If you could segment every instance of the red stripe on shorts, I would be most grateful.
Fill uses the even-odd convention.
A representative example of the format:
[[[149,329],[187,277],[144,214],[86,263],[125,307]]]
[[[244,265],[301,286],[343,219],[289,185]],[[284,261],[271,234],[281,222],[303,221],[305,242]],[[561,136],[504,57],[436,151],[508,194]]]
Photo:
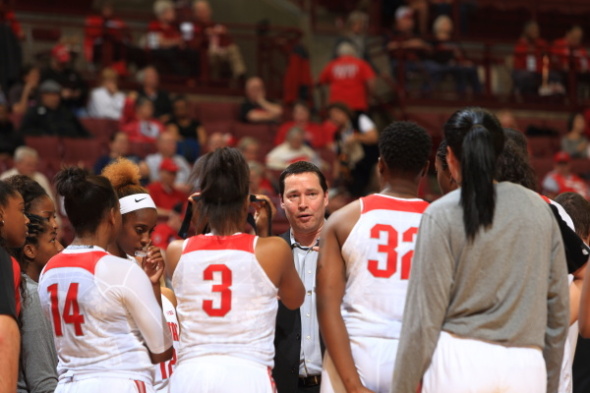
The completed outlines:
[[[134,382],[137,388],[139,393],[147,393],[146,390],[145,382],[136,380],[134,380]]]

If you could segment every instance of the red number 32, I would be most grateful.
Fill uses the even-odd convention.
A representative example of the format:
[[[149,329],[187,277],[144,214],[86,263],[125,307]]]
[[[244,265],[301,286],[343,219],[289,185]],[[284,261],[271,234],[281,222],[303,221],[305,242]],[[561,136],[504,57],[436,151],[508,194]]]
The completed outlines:
[[[231,309],[232,292],[230,288],[232,284],[232,272],[225,264],[212,264],[205,269],[203,273],[203,279],[209,281],[214,279],[213,275],[216,271],[221,273],[221,284],[212,285],[212,292],[219,292],[221,297],[220,306],[216,308],[213,305],[213,300],[203,300],[203,309],[210,317],[224,317]]]
[[[82,324],[84,324],[85,320],[84,316],[80,314],[80,310],[78,302],[78,283],[71,283],[68,289],[65,302],[62,316],[65,323],[74,325],[75,333],[76,336],[83,336]],[[50,294],[51,310],[55,334],[58,337],[63,336],[62,324],[59,311],[58,288],[58,283],[50,285],[47,289]]]
[[[396,251],[399,241],[398,237],[399,235],[395,228],[390,225],[381,224],[377,224],[371,228],[370,235],[370,239],[380,239],[382,233],[386,233],[386,244],[379,244],[377,250],[379,253],[383,253],[387,256],[385,269],[379,268],[379,260],[368,260],[368,270],[374,276],[380,278],[388,278],[396,273],[398,264],[398,252]],[[409,279],[412,258],[415,251],[411,250],[401,256],[401,279],[405,280]],[[413,227],[402,233],[402,242],[407,243],[413,242],[419,228]]]

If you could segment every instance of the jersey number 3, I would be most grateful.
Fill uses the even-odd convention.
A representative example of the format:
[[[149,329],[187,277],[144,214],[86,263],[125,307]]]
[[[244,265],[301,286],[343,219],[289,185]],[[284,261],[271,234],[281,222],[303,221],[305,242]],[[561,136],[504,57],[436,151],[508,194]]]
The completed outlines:
[[[83,334],[82,325],[85,320],[83,314],[81,316],[78,301],[78,283],[71,283],[68,289],[65,302],[62,316],[65,323],[74,325],[75,333],[76,336],[82,336]],[[58,337],[63,336],[62,325],[59,308],[58,289],[58,284],[56,283],[48,287],[47,289],[50,294],[51,311],[55,334]]]
[[[386,265],[384,269],[380,268],[378,260],[368,260],[368,270],[374,276],[380,278],[388,278],[395,274],[397,270],[399,254],[396,250],[398,246],[398,231],[390,225],[381,224],[377,224],[371,228],[370,235],[370,239],[380,239],[382,233],[386,233],[386,244],[382,244],[378,245],[377,252],[387,254]],[[401,257],[401,272],[400,277],[403,281],[409,279],[411,263],[414,251],[410,250]],[[413,227],[402,233],[402,242],[407,243],[415,242],[414,241],[419,228]]]
[[[210,317],[224,317],[231,309],[232,292],[230,288],[232,284],[232,272],[225,264],[212,264],[205,269],[203,273],[203,279],[207,281],[213,280],[214,273],[217,272],[221,273],[221,284],[212,285],[212,292],[219,292],[221,297],[220,302],[220,306],[216,308],[213,305],[213,300],[203,300],[203,309]]]

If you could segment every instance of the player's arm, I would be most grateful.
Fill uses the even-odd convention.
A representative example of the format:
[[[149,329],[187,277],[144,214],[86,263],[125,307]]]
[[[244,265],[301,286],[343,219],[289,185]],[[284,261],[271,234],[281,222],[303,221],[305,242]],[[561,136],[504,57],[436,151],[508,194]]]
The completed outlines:
[[[134,264],[129,267],[127,272],[121,272],[125,278],[122,286],[122,291],[123,301],[129,313],[137,325],[149,351],[150,359],[153,364],[157,364],[170,359],[173,353],[172,340],[170,332],[166,322],[160,305],[155,298],[153,292],[152,284],[148,278],[137,265]]]
[[[564,247],[562,237],[557,222],[554,222],[553,229],[553,240],[551,260],[552,261],[547,294],[547,320],[545,332],[545,346],[543,350],[543,355],[547,370],[547,392],[558,391],[559,380],[565,340],[568,332],[569,324],[569,313],[567,271],[567,266]]]
[[[358,221],[360,209],[359,203],[355,202],[334,213],[326,223],[320,238],[320,251],[318,262],[316,281],[316,289],[318,316],[321,334],[339,375],[345,387],[347,392],[370,392],[362,384],[361,380],[356,368],[352,355],[349,336],[341,314],[341,305],[344,294],[346,282],[346,275],[345,264],[341,254],[341,249],[350,229],[345,229],[348,233],[337,233],[347,223]]]
[[[19,329],[15,320],[12,316],[6,315],[0,315],[0,393],[12,393],[16,391],[19,359],[20,343],[20,336]]]
[[[166,267],[166,271],[167,277],[171,279],[178,264],[180,258],[182,254],[182,249],[184,240],[173,240],[168,246],[166,252],[167,260]]]
[[[278,294],[281,301],[286,307],[293,310],[299,308],[304,301],[305,293],[305,289],[295,268],[291,249],[285,241],[278,237],[269,237],[267,238],[259,238],[257,244],[255,252],[256,257],[271,280],[278,288]]]

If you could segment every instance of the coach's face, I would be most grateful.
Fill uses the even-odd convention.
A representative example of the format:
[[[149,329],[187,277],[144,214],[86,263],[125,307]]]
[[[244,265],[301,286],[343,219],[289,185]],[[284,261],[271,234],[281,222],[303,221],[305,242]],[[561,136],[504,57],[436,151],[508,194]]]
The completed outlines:
[[[308,172],[287,176],[285,179],[285,186],[283,195],[281,195],[281,207],[285,210],[286,216],[295,234],[302,233],[312,233],[319,230],[322,226],[324,222],[325,209],[328,203],[328,197],[327,193],[323,191],[318,176],[314,173]]]

